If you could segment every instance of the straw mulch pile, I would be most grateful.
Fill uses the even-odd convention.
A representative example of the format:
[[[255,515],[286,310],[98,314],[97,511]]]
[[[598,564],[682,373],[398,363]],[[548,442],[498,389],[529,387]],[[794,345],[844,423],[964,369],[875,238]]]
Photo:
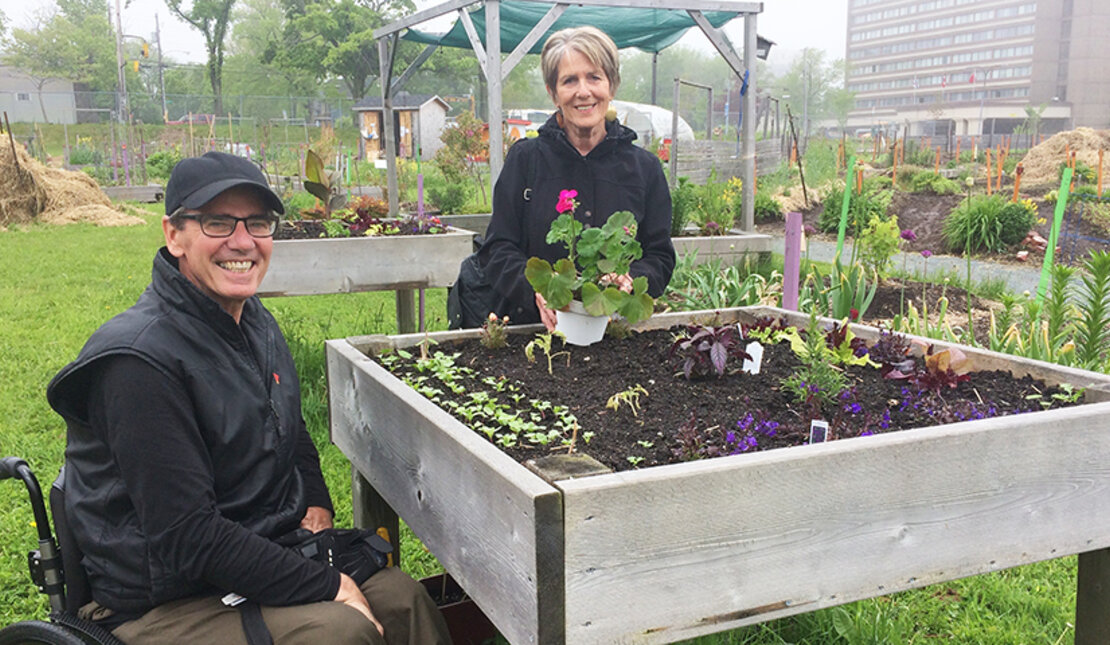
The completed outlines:
[[[54,224],[87,222],[102,226],[126,226],[146,223],[142,218],[123,213],[113,207],[111,201],[94,180],[84,173],[52,168],[43,165],[17,146],[13,158],[13,149],[7,145],[0,145],[0,227],[37,221]]]
[[[1058,133],[1049,138],[1042,143],[1030,149],[1022,160],[1024,168],[1023,181],[1024,185],[1041,184],[1054,184],[1059,182],[1058,172],[1059,166],[1067,160],[1068,150],[1075,152],[1077,161],[1081,161],[1091,168],[1098,168],[1099,149],[1110,150],[1110,130],[1098,130],[1082,127],[1074,130]]]

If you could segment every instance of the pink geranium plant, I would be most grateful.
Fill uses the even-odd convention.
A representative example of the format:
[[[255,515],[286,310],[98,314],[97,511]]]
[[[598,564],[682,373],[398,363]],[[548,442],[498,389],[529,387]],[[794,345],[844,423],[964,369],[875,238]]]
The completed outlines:
[[[633,214],[627,211],[614,212],[603,226],[584,229],[583,224],[573,217],[578,206],[576,190],[562,190],[555,208],[560,214],[552,223],[546,238],[548,244],[561,243],[567,248],[567,257],[558,259],[554,264],[537,257],[529,258],[524,274],[536,292],[543,296],[549,307],[557,310],[565,307],[574,299],[580,300],[586,311],[592,315],[603,316],[619,313],[632,324],[650,317],[655,302],[647,292],[648,282],[644,275],[633,279],[631,292],[622,291],[609,282],[608,276],[628,274],[632,262],[642,257],[642,246],[636,238],[638,225]]]

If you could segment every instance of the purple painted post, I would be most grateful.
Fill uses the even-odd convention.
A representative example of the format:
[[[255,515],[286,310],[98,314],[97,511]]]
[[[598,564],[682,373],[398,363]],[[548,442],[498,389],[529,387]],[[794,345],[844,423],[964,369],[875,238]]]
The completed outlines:
[[[802,214],[798,212],[791,212],[786,215],[783,290],[783,309],[798,310],[799,292],[799,282],[802,234]]]
[[[418,193],[418,201],[417,205],[418,211],[418,216],[422,221],[425,217],[424,194],[424,178],[422,173],[417,175]]]

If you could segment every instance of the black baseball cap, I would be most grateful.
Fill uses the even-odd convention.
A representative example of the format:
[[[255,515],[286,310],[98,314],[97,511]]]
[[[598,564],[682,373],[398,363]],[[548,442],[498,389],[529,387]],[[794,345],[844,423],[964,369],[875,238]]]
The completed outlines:
[[[165,213],[169,216],[182,207],[193,209],[199,208],[229,188],[244,185],[254,186],[269,209],[284,214],[284,206],[280,198],[274,193],[260,169],[251,160],[223,152],[211,151],[199,157],[186,158],[175,165],[166,187],[165,198]]]

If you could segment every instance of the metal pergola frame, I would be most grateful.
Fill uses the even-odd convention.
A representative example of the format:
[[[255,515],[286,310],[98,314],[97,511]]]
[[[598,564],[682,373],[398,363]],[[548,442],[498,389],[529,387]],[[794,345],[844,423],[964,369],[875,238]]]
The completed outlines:
[[[741,104],[744,115],[755,115],[757,37],[756,17],[763,9],[763,3],[732,0],[575,0],[571,2],[536,0],[526,0],[552,5],[549,10],[505,60],[501,58],[500,0],[449,0],[441,4],[418,12],[373,31],[378,46],[383,110],[383,139],[388,171],[387,189],[390,214],[397,215],[399,202],[392,99],[415,70],[429,58],[438,45],[430,44],[398,78],[393,79],[394,60],[400,35],[403,30],[453,11],[458,13],[487,82],[491,194],[503,164],[503,134],[500,126],[502,109],[502,84],[506,77],[570,5],[685,10],[699,27],[740,79],[748,71],[749,90],[744,94]],[[754,200],[755,118],[744,118],[741,129],[742,187],[742,226],[745,231],[754,230]],[[727,11],[742,14],[744,22],[743,59],[738,56],[723,31],[711,25],[702,13],[713,11]],[[486,42],[482,43],[466,9],[473,4],[484,4],[486,11]]]

